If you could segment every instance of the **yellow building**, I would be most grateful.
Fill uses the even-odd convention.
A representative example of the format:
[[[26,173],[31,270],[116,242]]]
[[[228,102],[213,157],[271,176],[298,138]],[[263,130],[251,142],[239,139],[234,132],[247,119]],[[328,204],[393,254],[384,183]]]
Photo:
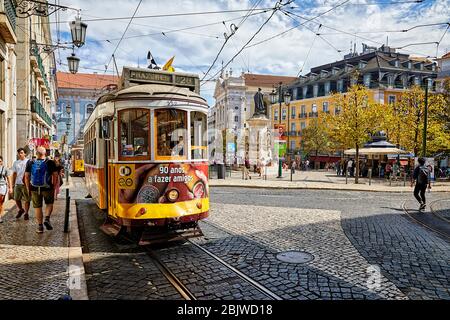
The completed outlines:
[[[285,125],[288,143],[287,147],[289,151],[297,154],[302,148],[302,130],[307,127],[311,119],[315,119],[322,113],[334,113],[339,112],[332,104],[332,92],[338,92],[345,93],[352,84],[361,83],[368,88],[370,93],[369,100],[388,105],[398,101],[402,93],[412,85],[423,85],[427,82],[430,87],[434,85],[433,80],[437,75],[436,64],[423,59],[412,58],[404,54],[396,53],[394,49],[384,46],[377,49],[363,45],[363,52],[359,54],[355,53],[347,55],[344,60],[313,68],[309,74],[300,78],[286,87],[292,98],[289,106],[276,104],[272,105],[270,115],[273,124],[281,123]]]

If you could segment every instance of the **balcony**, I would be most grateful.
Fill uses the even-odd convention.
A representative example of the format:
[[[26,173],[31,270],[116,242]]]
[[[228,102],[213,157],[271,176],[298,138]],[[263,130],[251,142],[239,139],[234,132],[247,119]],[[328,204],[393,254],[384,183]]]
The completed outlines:
[[[43,121],[46,125],[47,124],[50,128],[52,124],[52,120],[51,118],[45,110],[40,102],[35,96],[31,96],[31,111],[32,113],[36,113]]]
[[[312,118],[316,117],[317,119],[318,115],[318,112],[309,112],[309,117]]]
[[[300,119],[307,118],[307,113],[300,113],[299,116]]]
[[[16,0],[0,0],[0,34],[4,39],[7,43],[16,44],[17,42],[17,38],[15,33],[16,27],[16,7],[17,5]]]
[[[288,131],[288,136],[296,136],[297,134],[297,132],[295,131]]]
[[[297,136],[300,136],[298,137],[302,136],[302,131],[298,131]]]
[[[32,56],[31,54],[30,60],[33,66],[33,67],[38,68],[34,70],[39,76],[39,71],[41,77],[38,77],[38,81],[41,81],[44,85],[44,92],[46,92],[51,99],[51,93],[44,66],[43,61],[39,54],[37,46],[32,43],[31,46],[31,50]]]

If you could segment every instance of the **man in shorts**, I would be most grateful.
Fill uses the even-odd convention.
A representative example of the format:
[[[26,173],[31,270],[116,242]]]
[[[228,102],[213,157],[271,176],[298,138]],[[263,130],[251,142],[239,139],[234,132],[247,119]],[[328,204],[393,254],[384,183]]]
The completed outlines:
[[[12,183],[14,187],[14,199],[19,210],[15,218],[18,219],[24,214],[24,220],[29,220],[29,211],[31,198],[24,184],[24,177],[27,164],[29,160],[26,158],[26,154],[24,148],[20,148],[17,150],[18,156],[18,160],[14,161],[12,169],[13,173],[12,179]],[[22,207],[22,201],[24,202]]]
[[[54,161],[46,158],[46,149],[42,146],[37,148],[37,160],[28,162],[25,173],[25,184],[28,192],[31,192],[31,198],[34,209],[35,207],[36,218],[38,225],[37,233],[43,233],[45,224],[46,230],[52,230],[53,228],[50,222],[50,217],[52,213],[55,196],[55,186],[58,181],[58,175]],[[45,202],[46,206],[44,223],[43,222],[43,201]]]

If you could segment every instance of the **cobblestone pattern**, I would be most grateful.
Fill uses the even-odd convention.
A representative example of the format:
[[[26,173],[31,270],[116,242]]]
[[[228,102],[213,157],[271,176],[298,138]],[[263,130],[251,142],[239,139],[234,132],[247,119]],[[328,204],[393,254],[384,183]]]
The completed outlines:
[[[450,199],[443,199],[445,200],[434,201],[436,202],[430,204],[430,208],[435,214],[444,219],[450,222]]]
[[[43,299],[47,300],[56,299],[69,293],[67,285],[68,273],[68,240],[67,235],[63,233],[64,217],[64,201],[57,201],[51,219],[54,229],[50,231],[45,230],[43,234],[36,234],[37,225],[35,221],[34,209],[30,208],[30,220],[15,220],[16,209],[8,211],[5,216],[5,222],[0,225],[0,299],[27,300]]]
[[[212,198],[212,202],[242,204],[255,204],[267,206],[272,206],[276,203],[281,203],[284,211],[293,208],[327,209],[332,208],[341,211],[341,225],[346,235],[356,249],[369,263],[380,267],[382,273],[405,294],[412,299],[449,299],[450,277],[449,265],[450,257],[450,249],[449,242],[427,229],[407,219],[400,205],[407,199],[411,199],[405,204],[409,208],[417,207],[417,203],[412,195],[412,190],[405,194],[310,190],[251,190],[245,189],[244,193],[237,189],[216,188]],[[428,203],[443,199],[448,199],[448,193],[432,193],[426,197]]]
[[[97,208],[93,200],[77,200],[77,208],[86,274],[89,299],[94,300],[156,300],[165,299],[176,300],[183,299],[162,274],[148,255],[135,245],[114,239],[104,234],[99,228],[103,222],[103,212]]]
[[[365,216],[362,212],[362,217],[356,219],[348,214],[343,221],[343,226],[349,238],[362,255],[371,263],[379,266],[383,269],[387,276],[398,288],[412,299],[450,299],[450,263],[450,249],[448,241],[441,238],[436,234],[413,222],[407,220],[403,214],[374,214]],[[416,200],[411,200],[405,205],[409,208],[417,206]]]
[[[352,245],[345,235],[340,224],[340,215],[339,211],[290,208],[259,206],[214,203],[212,207],[210,221],[235,235],[207,243],[206,247],[237,266],[240,270],[249,275],[286,299],[382,299],[391,298],[404,299],[405,297],[390,281],[381,275],[379,288],[368,289],[367,282],[370,275],[368,268],[371,267]],[[300,250],[314,254],[315,260],[303,265],[284,263],[276,259],[276,253],[290,250]]]
[[[271,299],[259,291],[252,285],[238,277],[234,272],[230,270],[202,251],[188,243],[187,244],[162,250],[158,253],[159,257],[182,282],[197,299],[202,300],[264,300]]]

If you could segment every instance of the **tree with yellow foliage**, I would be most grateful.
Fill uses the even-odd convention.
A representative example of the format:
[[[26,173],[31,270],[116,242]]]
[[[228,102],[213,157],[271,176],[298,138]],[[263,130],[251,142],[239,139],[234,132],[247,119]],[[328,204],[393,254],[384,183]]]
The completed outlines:
[[[356,166],[355,183],[358,184],[359,172],[359,150],[369,139],[371,135],[382,128],[383,118],[383,106],[376,103],[369,102],[369,93],[366,87],[358,84],[350,87],[346,94],[338,93],[333,95],[332,100],[334,105],[340,109],[338,115],[326,115],[325,120],[327,128],[332,140],[342,148],[355,148],[356,152],[355,156]]]
[[[383,129],[388,133],[388,139],[394,142],[408,150],[413,151],[416,156],[423,152],[422,137],[424,124],[425,94],[424,90],[418,86],[414,86],[409,90],[404,92],[398,101],[391,105],[385,108],[384,116]],[[449,108],[444,94],[429,93],[428,100],[427,144],[427,154],[432,154],[441,151],[446,151],[450,149],[450,133],[445,116]]]
[[[303,151],[310,153],[315,153],[316,157],[320,151],[320,153],[327,152],[330,150],[330,141],[325,122],[323,117],[319,115],[319,118],[314,119],[310,120],[308,126],[302,130]]]

